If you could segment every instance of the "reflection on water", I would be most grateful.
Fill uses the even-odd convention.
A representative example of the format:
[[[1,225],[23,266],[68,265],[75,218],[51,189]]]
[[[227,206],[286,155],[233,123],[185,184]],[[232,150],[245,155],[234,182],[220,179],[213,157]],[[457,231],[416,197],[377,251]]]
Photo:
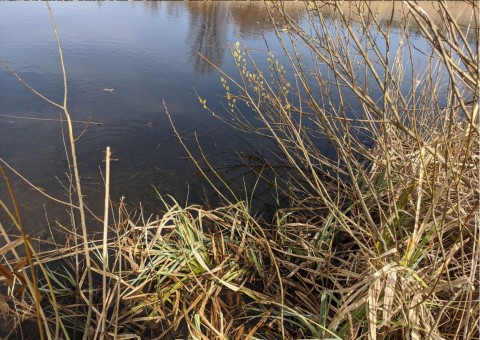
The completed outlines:
[[[153,15],[158,15],[163,9],[169,17],[177,19],[187,14],[189,18],[189,30],[187,42],[190,46],[189,53],[191,62],[195,70],[200,73],[210,73],[215,69],[206,59],[218,66],[222,65],[228,43],[227,38],[229,32],[238,33],[243,38],[259,38],[271,31],[273,27],[265,7],[271,5],[260,2],[248,2],[210,1],[206,2],[192,1],[182,3],[149,1],[141,4]],[[299,17],[305,10],[304,4],[294,3],[283,5],[292,17]]]
[[[188,41],[190,45],[190,59],[193,64],[196,71],[202,73],[209,73],[214,70],[213,66],[204,59],[205,58],[221,68],[225,52],[227,40],[228,19],[227,14],[227,6],[213,2],[202,3],[198,2],[188,2],[186,5],[190,14],[190,28]]]

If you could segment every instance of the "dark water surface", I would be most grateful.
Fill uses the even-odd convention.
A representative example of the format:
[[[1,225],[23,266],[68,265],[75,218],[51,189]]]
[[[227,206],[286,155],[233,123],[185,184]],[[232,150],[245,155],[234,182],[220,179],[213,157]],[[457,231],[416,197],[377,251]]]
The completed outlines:
[[[100,171],[105,165],[103,161],[105,146],[112,148],[111,192],[113,202],[124,196],[129,203],[141,203],[150,211],[161,205],[154,187],[160,194],[169,194],[181,201],[202,202],[204,183],[175,136],[164,112],[162,101],[166,103],[179,132],[192,144],[195,133],[214,164],[228,163],[230,152],[251,147],[245,141],[256,143],[213,117],[199,103],[194,89],[215,109],[221,111],[220,98],[224,93],[218,73],[199,56],[199,52],[228,72],[232,72],[234,66],[226,44],[238,41],[238,34],[251,47],[262,53],[266,51],[263,38],[274,41],[266,15],[255,4],[238,5],[173,2],[124,3],[89,2],[85,3],[51,3],[61,41],[68,76],[69,108],[73,120],[98,122],[102,125],[75,123],[76,137],[86,128],[77,145],[78,158],[84,193],[91,208],[98,214],[102,211],[103,186]],[[68,168],[62,136],[59,110],[33,94],[4,68],[0,66],[0,156],[24,176],[53,196],[67,201],[67,192],[60,183],[68,183],[66,175]],[[47,7],[44,3],[0,3],[0,58],[33,87],[52,100],[61,102],[63,97],[63,83],[57,47]],[[9,173],[29,231],[45,230],[44,203],[50,220],[59,219],[59,214],[64,215],[66,208],[52,203]],[[5,185],[1,185],[1,198],[6,199]],[[21,119],[15,117],[50,119],[46,120]],[[109,93],[103,89],[115,89]]]
[[[103,159],[106,146],[110,146],[114,160],[111,166],[111,197],[116,203],[123,195],[131,207],[141,202],[146,211],[155,212],[161,205],[156,190],[162,195],[169,194],[183,203],[187,200],[197,203],[203,202],[205,184],[175,136],[164,112],[162,101],[165,100],[179,133],[193,146],[196,133],[209,159],[216,165],[231,164],[231,152],[254,149],[260,152],[269,146],[250,135],[244,135],[216,119],[199,104],[195,89],[215,111],[222,111],[221,98],[225,93],[221,86],[219,73],[199,56],[200,52],[228,73],[236,73],[227,45],[242,38],[254,55],[259,55],[259,66],[266,66],[265,39],[273,51],[280,49],[262,5],[252,3],[154,2],[117,2],[51,3],[62,45],[68,77],[70,115],[75,121],[95,121],[102,125],[74,123],[76,137],[84,131],[77,143],[79,167],[87,203],[99,215],[103,210],[103,186],[100,172],[105,166]],[[33,94],[4,68],[0,66],[0,156],[24,176],[53,196],[67,201],[66,189],[68,164],[63,144],[59,110]],[[63,84],[58,52],[48,10],[44,3],[2,2],[0,6],[0,58],[33,87],[52,100],[62,102]],[[45,221],[57,220],[68,224],[66,208],[50,202],[9,172],[28,230],[37,234],[45,233]],[[292,7],[294,15],[303,16],[303,6]],[[0,199],[8,197],[3,182],[0,186]]]

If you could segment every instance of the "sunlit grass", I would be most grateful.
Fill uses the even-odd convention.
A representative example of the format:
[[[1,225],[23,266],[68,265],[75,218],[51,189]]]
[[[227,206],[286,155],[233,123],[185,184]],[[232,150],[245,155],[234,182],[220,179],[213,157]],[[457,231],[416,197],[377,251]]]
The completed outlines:
[[[257,174],[272,184],[275,197],[289,198],[289,205],[281,208],[267,221],[252,213],[250,200],[239,198],[199,150],[210,172],[204,169],[191,149],[187,152],[211,185],[220,180],[225,189],[214,188],[226,203],[217,209],[181,205],[170,198],[160,198],[162,215],[153,219],[127,210],[122,202],[115,208],[109,205],[107,174],[105,217],[110,216],[101,240],[94,239],[81,228],[82,236],[70,231],[69,243],[44,252],[35,252],[22,228],[20,216],[2,204],[22,236],[14,239],[0,227],[1,236],[6,243],[0,250],[0,277],[8,291],[0,293],[0,311],[12,326],[12,332],[20,332],[22,320],[34,320],[40,333],[48,338],[69,338],[81,333],[86,338],[118,338],[159,337],[212,339],[381,338],[479,338],[478,272],[479,258],[479,152],[478,95],[480,87],[478,65],[478,30],[476,45],[469,43],[446,4],[439,1],[436,11],[446,24],[443,32],[417,4],[407,2],[403,5],[433,52],[426,69],[416,70],[412,62],[416,46],[411,42],[408,22],[400,26],[400,45],[391,44],[391,24],[377,21],[373,10],[365,3],[350,3],[359,27],[352,24],[340,4],[331,4],[328,14],[336,19],[330,22],[318,2],[308,2],[308,25],[300,25],[279,6],[264,8],[275,23],[277,35],[289,64],[286,68],[271,52],[265,55],[270,70],[259,69],[247,46],[239,42],[230,47],[238,69],[237,75],[221,72],[221,84],[226,92],[227,112],[214,114],[241,130],[261,135],[275,142],[278,163],[265,165],[271,175]],[[319,137],[329,140],[335,157],[322,153],[315,140]],[[353,94],[360,110],[353,113],[344,89]],[[411,78],[405,77],[405,62],[413,65]],[[298,53],[303,48],[311,52],[310,59]],[[181,134],[166,110],[181,144]],[[210,109],[199,92],[201,106]],[[332,101],[333,94],[339,94],[339,103]],[[255,188],[245,188],[247,198]],[[251,110],[239,110],[239,102]],[[71,203],[74,212],[81,206]],[[371,93],[381,93],[380,100]]]

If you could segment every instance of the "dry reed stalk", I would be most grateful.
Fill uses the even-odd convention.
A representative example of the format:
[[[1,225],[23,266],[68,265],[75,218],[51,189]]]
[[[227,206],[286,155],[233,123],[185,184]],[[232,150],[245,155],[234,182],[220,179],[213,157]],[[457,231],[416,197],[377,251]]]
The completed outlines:
[[[101,327],[96,329],[101,331],[100,338],[102,340],[105,336],[107,312],[107,309],[109,305],[107,302],[107,280],[108,256],[108,247],[107,242],[109,221],[108,217],[109,213],[109,203],[110,199],[109,195],[110,181],[110,158],[111,154],[109,145],[108,147],[107,145],[105,159],[106,164],[105,177],[105,189],[104,212],[104,218],[103,241],[102,247],[103,252],[102,257],[103,262],[102,285],[102,303],[103,309],[101,315]]]
[[[63,78],[64,92],[62,109],[67,120],[68,134],[70,141],[70,149],[76,187],[79,209],[83,241],[84,252],[86,263],[86,268],[88,279],[88,307],[85,331],[84,334],[83,339],[87,339],[90,331],[89,327],[92,315],[93,299],[93,281],[91,269],[91,265],[89,245],[88,234],[86,223],[85,213],[83,201],[82,190],[78,168],[73,128],[69,112],[67,106],[68,94],[67,77],[63,55],[59,37],[56,27],[55,20],[50,5],[47,0],[46,4],[50,15],[58,49]]]

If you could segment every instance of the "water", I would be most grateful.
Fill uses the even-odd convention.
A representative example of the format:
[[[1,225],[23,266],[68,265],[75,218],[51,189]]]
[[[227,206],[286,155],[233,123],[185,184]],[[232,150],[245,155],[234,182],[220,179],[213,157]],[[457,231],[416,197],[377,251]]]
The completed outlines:
[[[51,3],[61,41],[68,77],[70,112],[73,120],[98,122],[102,125],[75,123],[76,136],[86,129],[77,143],[79,168],[88,204],[97,213],[101,213],[103,186],[100,172],[103,167],[104,150],[107,145],[112,148],[111,183],[112,200],[117,202],[122,195],[131,206],[141,202],[150,212],[161,206],[156,193],[169,194],[181,201],[201,202],[207,187],[175,136],[166,118],[162,101],[166,103],[178,130],[192,147],[195,132],[210,160],[216,164],[227,163],[230,158],[227,153],[247,148],[240,134],[216,119],[199,104],[195,90],[215,109],[221,111],[220,98],[224,93],[219,80],[220,75],[197,53],[201,53],[228,72],[233,72],[233,63],[226,45],[239,39],[237,34],[251,46],[265,52],[262,35],[270,39],[272,33],[265,14],[252,5],[233,6],[197,3],[153,2],[144,3],[130,2],[118,3],[89,2],[85,3]],[[66,191],[59,182],[66,186],[68,165],[62,139],[61,123],[51,120],[60,119],[60,110],[37,97],[1,66],[0,78],[0,156],[24,176],[53,196],[67,201]],[[54,101],[62,102],[63,86],[58,53],[47,7],[42,3],[3,3],[0,7],[0,58],[37,90]],[[27,227],[31,232],[44,230],[45,221],[62,220],[58,215],[64,215],[65,208],[52,203],[9,172]],[[49,119],[45,120],[28,120],[14,117]],[[2,185],[2,198],[7,198]],[[49,216],[44,217],[44,205]]]
[[[190,147],[194,147],[196,134],[209,160],[217,166],[235,164],[232,152],[271,148],[265,141],[236,131],[214,117],[199,104],[195,91],[204,98],[212,109],[219,112],[223,110],[220,102],[224,92],[220,82],[220,74],[198,54],[201,53],[228,73],[236,73],[227,45],[241,38],[266,67],[266,50],[264,39],[274,51],[280,49],[261,3],[151,2],[115,2],[51,3],[62,45],[68,77],[69,107],[72,118],[77,121],[91,121],[99,124],[74,123],[76,136],[81,135],[77,143],[79,167],[87,203],[97,215],[103,211],[103,186],[101,174],[106,145],[112,148],[111,183],[112,201],[117,202],[124,196],[130,207],[141,205],[148,212],[157,213],[162,205],[156,194],[171,195],[182,203],[187,201],[201,203],[206,194],[211,192],[174,134],[163,107],[164,99],[178,131]],[[63,143],[60,110],[34,95],[4,68],[0,66],[0,156],[33,183],[59,199],[68,200],[66,189],[68,165]],[[44,3],[2,2],[0,6],[0,58],[37,90],[54,101],[62,102],[63,86],[58,51],[47,8]],[[28,231],[47,236],[46,223],[69,223],[66,208],[47,199],[9,172]],[[305,14],[302,6],[292,6],[291,13],[300,17]],[[0,185],[0,197],[6,199],[5,185]]]

